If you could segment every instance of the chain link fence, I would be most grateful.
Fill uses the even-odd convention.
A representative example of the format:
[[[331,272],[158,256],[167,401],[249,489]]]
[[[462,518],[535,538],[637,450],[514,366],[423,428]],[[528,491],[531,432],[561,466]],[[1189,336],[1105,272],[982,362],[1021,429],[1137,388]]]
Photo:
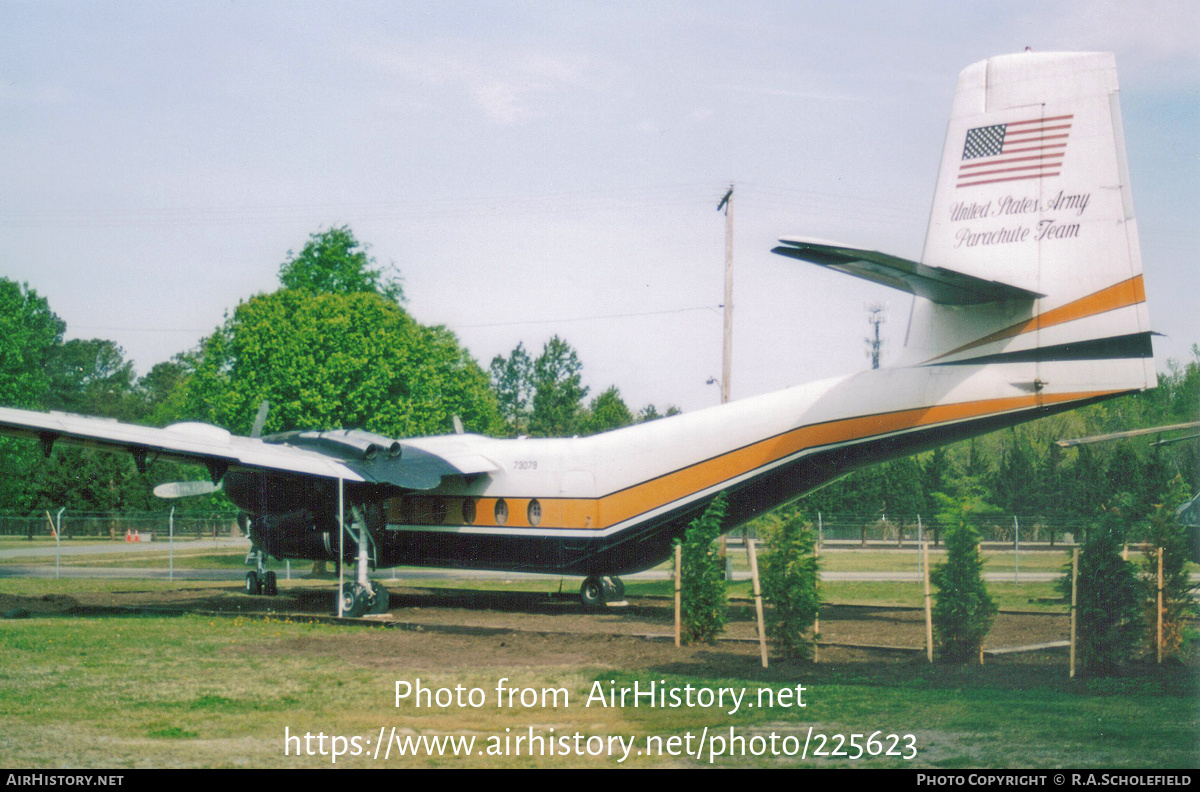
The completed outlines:
[[[833,543],[845,545],[911,547],[923,539],[936,546],[941,544],[947,526],[934,518],[917,515],[906,517],[883,514],[855,514],[818,512],[808,516],[822,543]],[[980,536],[980,541],[987,544],[1060,546],[1072,544],[1080,540],[1094,520],[1084,517],[1048,519],[1041,516],[1003,514],[968,516],[968,521]],[[1130,543],[1144,540],[1142,526],[1136,522],[1128,526],[1127,538]],[[757,539],[754,522],[746,526],[750,537]]]
[[[0,511],[0,537],[23,537],[29,539],[52,536],[54,529],[61,525],[61,539],[108,539],[124,541],[127,535],[138,535],[140,542],[167,537],[171,526],[172,518],[169,512],[105,512],[87,513],[65,510],[33,513]],[[175,514],[173,518],[175,539],[228,537],[243,535],[235,512],[223,513],[195,513]]]

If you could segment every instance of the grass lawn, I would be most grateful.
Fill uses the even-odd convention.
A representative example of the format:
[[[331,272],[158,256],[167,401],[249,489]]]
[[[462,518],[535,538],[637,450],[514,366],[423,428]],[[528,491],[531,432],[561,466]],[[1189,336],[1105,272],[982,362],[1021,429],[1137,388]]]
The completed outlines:
[[[1200,763],[1200,696],[1195,669],[1150,667],[1113,679],[1067,680],[1062,656],[956,667],[925,664],[915,657],[847,657],[817,664],[773,661],[771,670],[758,669],[754,654],[721,646],[680,649],[630,638],[480,635],[187,614],[178,616],[35,617],[0,622],[0,763],[12,767],[331,767],[331,740],[324,756],[285,755],[284,734],[339,735],[349,753],[357,736],[360,756],[342,755],[336,766],[361,767],[707,766],[717,738],[743,737],[748,755],[714,757],[716,766],[1013,767],[1197,767]],[[754,703],[760,689],[776,693],[803,685],[805,706],[686,706],[671,708],[585,706],[591,693],[634,685],[742,691]],[[634,748],[624,762],[608,755],[513,756],[513,739],[531,733],[545,738],[589,737],[623,737]],[[907,756],[910,733],[916,758],[779,756],[799,750],[811,727],[815,734],[873,735]],[[168,581],[21,580],[0,580],[0,592],[29,596],[173,588]],[[382,728],[389,738],[393,726],[400,739],[450,736],[476,739],[472,755],[369,758]],[[395,706],[395,681],[419,679],[429,688],[480,689],[485,706]],[[503,677],[508,687],[565,690],[559,706],[496,707],[494,689]],[[909,600],[914,584],[831,584],[827,599]],[[751,754],[776,735],[777,756]]]

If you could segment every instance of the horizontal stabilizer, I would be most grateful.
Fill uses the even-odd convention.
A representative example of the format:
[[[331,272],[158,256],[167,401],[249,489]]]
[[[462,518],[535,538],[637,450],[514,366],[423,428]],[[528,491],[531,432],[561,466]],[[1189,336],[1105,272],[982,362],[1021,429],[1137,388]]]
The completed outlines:
[[[880,252],[852,248],[840,245],[796,238],[780,239],[781,244],[773,249],[774,253],[813,263],[919,296],[941,305],[962,305],[994,302],[1008,300],[1034,300],[1044,295],[1004,283],[982,279],[944,268],[935,267]]]

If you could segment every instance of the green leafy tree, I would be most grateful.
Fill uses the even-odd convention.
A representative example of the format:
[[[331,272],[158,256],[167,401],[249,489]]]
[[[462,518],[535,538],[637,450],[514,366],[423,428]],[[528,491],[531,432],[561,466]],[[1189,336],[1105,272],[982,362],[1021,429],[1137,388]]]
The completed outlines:
[[[589,434],[595,434],[631,425],[634,421],[634,417],[621,397],[619,390],[614,385],[594,398],[585,413],[582,421],[584,433]]]
[[[684,537],[681,558],[681,639],[684,643],[713,642],[724,629],[727,619],[727,606],[723,562],[714,543],[720,534],[726,508],[725,498],[722,493],[709,505],[701,516],[690,523]]]
[[[492,432],[500,428],[499,414],[485,374],[446,328],[421,326],[393,301],[375,293],[319,294],[306,291],[283,290],[244,301],[217,332],[204,342],[194,373],[187,382],[183,412],[242,433],[248,432],[262,399],[272,404],[265,431],[273,432],[297,429],[362,428],[394,437],[449,432],[454,414],[472,431]]]
[[[1096,676],[1111,675],[1132,658],[1141,637],[1143,626],[1143,592],[1132,565],[1121,557],[1131,499],[1127,494],[1112,500],[1086,531],[1080,549],[1077,585],[1077,657],[1083,673]],[[1071,592],[1071,565],[1068,561],[1058,582],[1058,590],[1067,598]]]
[[[582,401],[590,390],[582,384],[582,365],[575,350],[558,336],[554,336],[545,346],[533,365],[533,384],[532,411],[529,422],[530,434],[539,437],[565,437],[579,434],[581,427]]]
[[[499,410],[509,436],[516,436],[527,433],[534,391],[533,377],[534,363],[521,342],[512,351],[507,358],[500,355],[495,356],[490,365],[490,374],[491,384],[496,396]]]
[[[635,423],[642,423],[658,419],[664,417],[669,417],[682,414],[682,410],[676,405],[668,405],[664,413],[659,413],[654,404],[648,404],[639,411],[635,418]]]
[[[1035,475],[1035,457],[1025,434],[1017,432],[1015,428],[1008,432],[1011,442],[1009,448],[1003,453],[999,464],[995,467],[994,480],[991,496],[999,506],[1009,514],[1029,514],[1034,501],[1034,489],[1037,479]]]
[[[179,353],[170,360],[159,363],[152,367],[150,371],[138,381],[137,388],[142,404],[143,421],[152,425],[162,426],[184,418],[183,405],[188,377],[195,371],[195,355],[188,353]]]
[[[145,510],[152,505],[145,479],[128,455],[58,444],[48,458],[34,469],[31,479],[36,492],[34,505],[38,508],[65,506],[73,511]],[[51,382],[51,391],[47,401],[48,408],[127,421],[140,420],[144,414],[144,403],[136,387],[136,376],[132,361],[125,360],[124,351],[112,341],[103,339],[74,339],[57,347],[47,367]]]
[[[376,293],[392,302],[402,302],[404,298],[402,287],[397,276],[388,276],[375,265],[375,259],[368,254],[367,248],[357,240],[349,227],[344,226],[314,233],[299,254],[288,251],[288,260],[280,267],[279,280],[284,289],[299,290],[330,294]]]
[[[945,527],[946,561],[935,566],[930,573],[931,582],[937,587],[932,613],[935,645],[941,659],[950,662],[966,662],[977,655],[998,611],[996,604],[989,594],[982,576],[983,561],[978,551],[979,535],[971,524],[971,516],[995,509],[983,499],[983,488],[968,477],[960,481],[955,496],[937,493],[941,509],[939,520]]]
[[[25,284],[19,284],[6,278],[0,278],[0,402],[3,406],[36,409],[43,407],[49,394],[50,380],[47,370],[65,332],[65,323],[51,311],[48,302]]]
[[[1190,496],[1180,476],[1169,482],[1164,502],[1154,505],[1148,524],[1146,534],[1147,544],[1142,563],[1142,576],[1149,652],[1156,653],[1158,596],[1158,559],[1157,548],[1162,548],[1163,584],[1163,657],[1181,658],[1187,648],[1197,640],[1195,621],[1200,614],[1200,608],[1195,597],[1196,585],[1191,582],[1188,558],[1190,549],[1187,530],[1176,517],[1176,509],[1188,501]]]
[[[130,420],[138,419],[143,411],[141,400],[135,389],[136,375],[133,362],[125,359],[123,350],[112,341],[101,339],[73,339],[57,347],[47,367],[52,387],[47,402],[49,408],[83,414]]]
[[[818,560],[814,554],[815,538],[811,523],[798,513],[794,513],[785,519],[772,519],[763,526],[768,553],[761,559],[763,596],[772,605],[767,617],[767,631],[771,638],[791,656],[807,659],[812,656],[813,640],[809,632],[819,614]]]
[[[6,278],[0,278],[0,406],[43,410],[49,397],[50,379],[47,369],[56,349],[61,343],[66,324],[50,310],[48,302],[25,284],[19,284]],[[35,494],[28,472],[36,469],[42,454],[30,443],[0,438],[0,508],[23,509],[32,507]]]

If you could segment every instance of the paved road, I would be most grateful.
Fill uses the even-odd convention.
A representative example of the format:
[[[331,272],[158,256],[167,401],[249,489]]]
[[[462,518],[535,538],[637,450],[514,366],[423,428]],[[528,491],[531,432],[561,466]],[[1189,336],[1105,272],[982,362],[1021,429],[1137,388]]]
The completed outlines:
[[[218,549],[239,548],[249,551],[250,545],[248,538],[220,538],[212,539],[178,541],[173,543],[166,541],[127,543],[118,541],[94,542],[71,540],[57,545],[53,544],[41,543],[34,547],[6,548],[0,550],[0,559],[47,557],[53,558],[57,554],[64,556],[129,553],[133,554],[158,552],[165,554],[169,553],[172,547],[177,551],[213,550]]]

